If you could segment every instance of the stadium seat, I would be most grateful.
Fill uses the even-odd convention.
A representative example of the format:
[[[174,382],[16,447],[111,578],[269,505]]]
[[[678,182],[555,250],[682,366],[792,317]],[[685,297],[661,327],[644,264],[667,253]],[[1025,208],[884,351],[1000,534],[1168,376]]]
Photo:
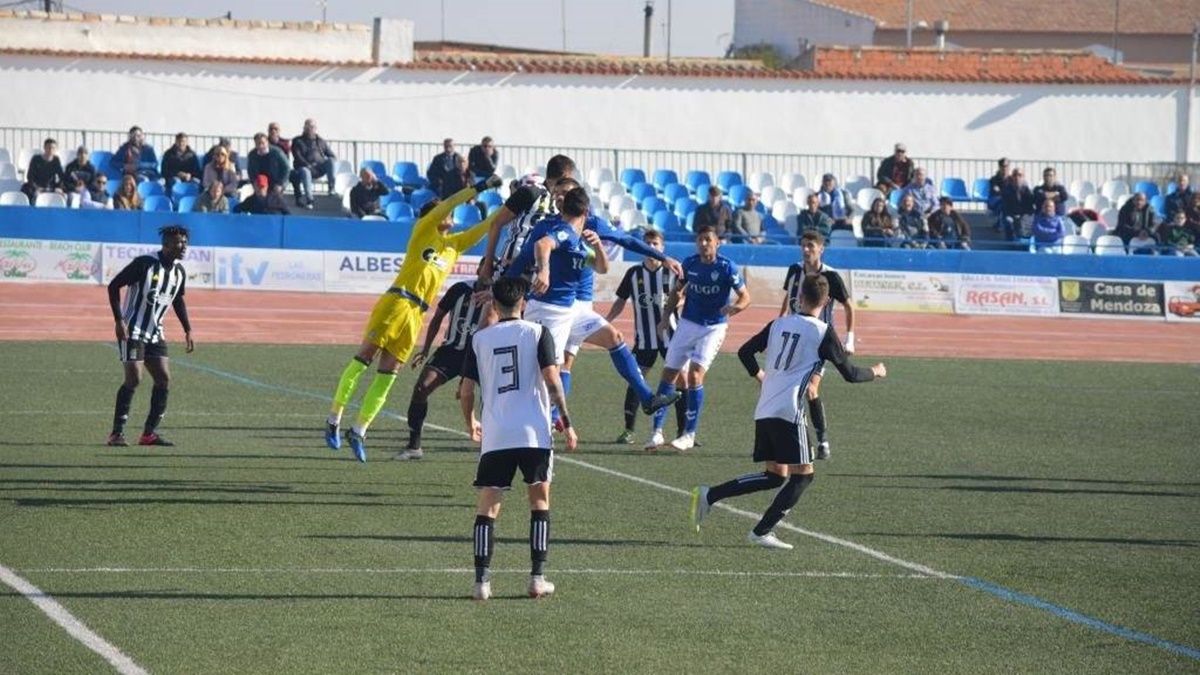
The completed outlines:
[[[488,208],[489,212],[493,209],[504,204],[505,200],[496,190],[486,190],[478,194],[478,200],[484,204]]]
[[[121,186],[121,181],[119,178],[114,181],[111,177],[108,181],[106,188],[106,191],[110,198],[115,197],[116,193],[117,193]]]
[[[637,209],[638,205],[632,197],[626,194],[614,194],[607,203],[608,209],[608,215],[612,218],[618,218],[620,214],[627,209]]]
[[[409,200],[414,212],[419,213],[424,205],[431,200],[437,197],[436,193],[429,189],[421,188],[411,193]]]
[[[798,223],[797,221],[798,209],[795,204],[787,201],[781,201],[775,203],[772,207],[771,216],[775,222],[792,236],[798,236]]]
[[[195,211],[195,205],[198,197],[193,195],[186,195],[178,199],[176,207],[176,211],[179,213],[190,213]]]
[[[1107,228],[1103,223],[1096,221],[1085,221],[1081,226],[1079,235],[1088,240],[1089,244],[1094,246],[1098,238],[1107,234]]]
[[[681,197],[675,200],[673,211],[679,219],[684,220],[699,207],[697,202],[689,197]]]
[[[0,162],[0,180],[17,180],[17,175],[16,168],[13,164],[6,162]]]
[[[1085,199],[1083,203],[1084,208],[1098,212],[1110,207],[1110,201],[1106,196],[1099,194],[1090,194]]]
[[[640,206],[648,197],[657,196],[658,193],[654,185],[644,182],[638,182],[629,187],[629,193]]]
[[[758,172],[750,174],[745,184],[755,193],[761,193],[765,188],[774,186],[774,177],[772,173],[768,172]]]
[[[667,185],[664,189],[662,196],[665,201],[670,204],[674,204],[679,199],[689,197],[689,191],[687,186],[677,183]]]
[[[159,194],[146,197],[143,203],[142,210],[146,212],[167,211],[173,211],[171,200],[164,195]]]
[[[858,175],[848,179],[842,186],[845,189],[852,195],[857,195],[860,189],[873,187],[874,183],[869,177]]]
[[[693,195],[698,194],[697,188],[701,185],[709,185],[713,182],[710,175],[707,171],[691,170],[686,174],[684,182],[685,185]]]
[[[339,195],[348,194],[353,187],[358,184],[360,178],[355,174],[349,173],[347,174],[339,174],[335,177],[334,184],[334,194]]]
[[[65,196],[61,194],[50,192],[44,192],[37,195],[34,205],[38,207],[53,208],[66,208],[68,205]],[[166,210],[171,210],[169,200],[167,201],[168,207]]]
[[[598,196],[601,202],[606,204],[611,200],[613,196],[626,194],[625,188],[620,183],[613,181],[607,181],[601,185],[598,191]]]
[[[1149,204],[1151,208],[1153,208],[1160,218],[1165,219],[1166,215],[1165,206],[1165,202],[1166,198],[1160,194],[1149,198]]]
[[[507,183],[518,178],[516,170],[512,165],[504,164],[497,168],[498,175]]]
[[[385,206],[385,213],[389,221],[397,221],[403,218],[414,218],[414,213],[412,207],[409,203],[402,201],[392,201]]]
[[[405,188],[413,190],[421,189],[427,187],[428,183],[427,179],[422,175],[420,169],[415,163],[408,161],[399,161],[394,164],[393,170],[395,174],[396,183]]]
[[[1088,195],[1097,194],[1096,186],[1091,181],[1083,180],[1077,180],[1070,184],[1068,193],[1080,200],[1086,199]]]
[[[19,152],[16,161],[12,162],[21,176],[23,178],[29,164],[33,157],[41,153],[41,149],[24,149]]]
[[[798,208],[803,208],[807,203],[807,199],[810,192],[810,188],[804,186],[800,186],[795,188],[791,194],[791,202]]]
[[[172,186],[171,197],[177,204],[179,200],[188,196],[198,196],[200,193],[200,184],[193,182],[188,182],[178,181]]]
[[[667,210],[668,206],[665,200],[657,196],[652,196],[643,201],[640,207],[642,212],[649,218],[652,218],[654,214],[661,210]]]
[[[672,212],[665,209],[654,214],[652,222],[654,227],[664,232],[676,232],[687,231],[684,227],[680,225],[679,218]]]
[[[1118,180],[1110,180],[1103,185],[1100,190],[1100,194],[1108,198],[1110,202],[1114,201],[1122,195],[1131,193],[1128,186],[1124,181]]]
[[[760,203],[771,206],[777,202],[787,200],[787,196],[785,192],[775,185],[764,187],[760,195]]]
[[[1141,192],[1145,194],[1148,199],[1159,195],[1160,191],[1157,183],[1150,181],[1139,181],[1134,186],[1132,192],[1134,193]]]
[[[589,187],[593,190],[598,190],[603,183],[615,180],[612,170],[606,167],[594,167],[588,173],[588,177],[587,182]]]
[[[698,204],[706,202],[709,198],[708,194],[710,189],[712,186],[708,184],[700,184],[695,187],[697,187],[697,191],[694,197]]]
[[[990,195],[990,178],[978,178],[973,181],[970,197],[971,201],[981,203],[987,203]]]
[[[832,231],[829,237],[828,244],[831,248],[846,247],[856,247],[860,244],[852,231],[841,229]]]
[[[1122,195],[1123,196],[1118,197],[1112,207],[1120,211],[1123,207],[1133,196],[1132,194]]]
[[[165,196],[165,191],[162,185],[155,181],[146,180],[137,185],[137,191],[140,197],[145,200],[152,196]]]
[[[385,165],[380,160],[367,159],[360,162],[359,169],[370,169],[375,175],[378,178],[388,175]]]
[[[1078,200],[1074,196],[1070,196],[1064,201],[1063,205],[1063,209],[1066,213],[1070,213],[1074,210],[1080,207]]]
[[[864,212],[869,211],[874,200],[884,198],[883,193],[879,190],[873,187],[860,188],[856,193],[850,193],[855,195],[855,202],[859,209]],[[899,192],[897,189],[892,192]]]
[[[30,206],[28,198],[23,192],[17,191],[7,191],[0,194],[0,206]]]
[[[647,219],[643,213],[636,209],[625,209],[616,220],[620,223],[621,229],[628,231],[640,226],[644,227],[647,223]]]
[[[731,188],[735,185],[743,185],[744,181],[740,173],[736,171],[721,171],[717,177],[717,184],[725,194],[729,194]]]
[[[1089,254],[1090,250],[1089,239],[1079,235],[1070,234],[1064,237],[1062,244],[1062,253],[1067,255],[1084,254]]]
[[[632,191],[632,188],[635,184],[647,182],[645,173],[643,170],[635,168],[626,168],[621,171],[619,181],[627,190]]]
[[[940,190],[940,196],[947,196],[952,198],[956,203],[973,201],[972,195],[967,192],[966,184],[964,180],[960,178],[949,177],[941,179]]]
[[[387,221],[387,217],[375,214],[367,214],[360,219],[363,221]]]
[[[745,204],[746,200],[753,192],[749,186],[741,184],[736,184],[731,186],[727,192],[729,200],[734,208],[742,208]]]
[[[20,190],[22,186],[22,181],[15,179],[0,179],[0,193]]]
[[[341,196],[341,202],[342,200],[341,209],[342,213],[348,216],[352,214],[350,199],[350,191],[346,190]]]
[[[12,158],[10,153],[8,149],[4,147],[0,147],[0,162],[12,164]]]
[[[783,175],[778,183],[778,187],[786,194],[792,194],[798,188],[807,187],[807,180],[803,174],[796,172],[792,172]]]
[[[674,184],[678,184],[678,175],[675,171],[668,169],[656,169],[653,175],[652,184],[659,192],[665,192],[666,186]]]
[[[1127,251],[1121,238],[1113,235],[1103,235],[1096,240],[1095,247],[1095,253],[1098,255],[1126,255]]]
[[[1115,229],[1118,221],[1119,213],[1116,208],[1105,208],[1099,212],[1100,222],[1104,223],[1108,229]]]
[[[386,208],[387,205],[395,201],[406,201],[405,196],[400,190],[392,190],[380,198],[379,202],[381,208]]]

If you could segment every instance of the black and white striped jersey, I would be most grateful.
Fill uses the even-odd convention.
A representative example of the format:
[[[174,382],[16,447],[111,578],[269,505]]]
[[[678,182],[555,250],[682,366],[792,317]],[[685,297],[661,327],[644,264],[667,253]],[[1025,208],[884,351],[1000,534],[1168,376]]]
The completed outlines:
[[[829,299],[820,314],[820,319],[826,323],[833,323],[833,315],[834,301],[845,304],[850,301],[844,281],[837,270],[823,263],[817,272],[825,277],[829,286]],[[803,263],[796,263],[789,266],[783,287],[787,295],[789,311],[793,313],[799,312],[799,298],[801,285],[806,274]]]
[[[503,319],[498,323],[480,330],[473,335],[464,360],[462,377],[478,382],[481,393],[483,438],[480,453],[519,448],[552,449],[552,443],[549,393],[541,370],[556,363],[556,348],[547,328],[535,323],[518,319]]]
[[[472,334],[477,330],[483,314],[483,306],[472,302],[474,286],[471,282],[461,281],[450,287],[438,302],[438,308],[446,313],[448,321],[442,344],[456,350],[465,350]]]
[[[508,265],[519,253],[534,225],[547,216],[557,214],[551,194],[544,186],[526,185],[513,192],[505,203],[505,207],[517,216],[506,225],[505,238],[497,254],[500,263],[497,267],[498,271]]]
[[[656,327],[662,319],[665,302],[677,280],[676,275],[664,266],[660,265],[656,270],[652,270],[642,264],[629,268],[616,290],[616,296],[630,302],[634,315],[634,350],[657,350],[667,346],[677,325],[677,314],[672,314],[669,321],[670,327],[665,335],[660,335]]]
[[[791,314],[773,320],[739,349],[738,356],[748,373],[755,376],[761,368],[764,374],[754,419],[778,418],[799,424],[806,410],[805,391],[812,376],[826,360],[833,364],[848,382],[863,382],[873,380],[875,375],[871,370],[855,366],[849,360],[842,344],[829,324],[809,315]],[[765,352],[765,359],[760,367],[756,354]]]
[[[125,323],[129,340],[156,344],[165,338],[163,322],[168,308],[175,306],[177,316],[186,331],[191,331],[183,301],[187,274],[182,264],[176,261],[164,262],[160,255],[144,255],[136,258],[111,280],[109,287],[110,302],[114,310],[114,318]],[[123,308],[118,310],[116,306],[121,288],[127,287]]]

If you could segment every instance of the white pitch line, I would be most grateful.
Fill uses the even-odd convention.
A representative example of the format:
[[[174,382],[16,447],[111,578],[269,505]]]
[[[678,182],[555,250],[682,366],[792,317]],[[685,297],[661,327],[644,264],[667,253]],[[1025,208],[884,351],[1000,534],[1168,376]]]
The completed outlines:
[[[51,597],[7,567],[0,565],[0,581],[12,588],[26,598],[75,639],[110,663],[116,670],[124,675],[146,675],[147,671],[113,645],[89,628]]]
[[[166,568],[97,567],[93,568],[53,568],[25,569],[24,573],[55,574],[182,574],[208,575],[237,574],[363,574],[374,575],[469,574],[474,572],[474,568],[198,568],[194,567]],[[721,570],[577,568],[559,569],[555,568],[553,574],[648,576],[692,576],[778,578],[888,579],[920,579],[939,580],[942,578],[924,574],[892,574],[808,571],[751,571]],[[528,569],[493,569],[491,573],[512,574],[528,574]]]
[[[187,411],[170,411],[171,417],[218,417],[281,418],[313,418],[311,413],[283,412],[274,413],[268,412],[227,412]],[[66,411],[54,410],[0,410],[4,415],[61,416],[78,416],[111,415],[113,411],[109,410],[70,410]]]

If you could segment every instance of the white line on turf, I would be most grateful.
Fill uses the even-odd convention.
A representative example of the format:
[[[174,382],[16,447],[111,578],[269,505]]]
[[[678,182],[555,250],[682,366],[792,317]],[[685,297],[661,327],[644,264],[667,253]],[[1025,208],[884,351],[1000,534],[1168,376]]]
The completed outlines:
[[[148,672],[113,645],[90,629],[59,603],[31,583],[8,568],[0,564],[0,581],[12,588],[26,598],[75,639],[105,659],[119,672],[125,675],[143,675]]]
[[[159,574],[176,575],[269,574],[355,574],[376,575],[467,574],[475,572],[473,568],[198,568],[194,567],[166,568],[97,567],[93,568],[56,568],[24,569],[23,573],[52,574]],[[893,579],[917,579],[938,580],[942,578],[923,574],[894,574],[804,571],[789,572],[783,571],[699,570],[675,569],[556,569],[553,574],[647,576],[661,575],[670,576],[695,576],[773,578]],[[528,574],[528,569],[494,569],[492,573],[517,574]]]

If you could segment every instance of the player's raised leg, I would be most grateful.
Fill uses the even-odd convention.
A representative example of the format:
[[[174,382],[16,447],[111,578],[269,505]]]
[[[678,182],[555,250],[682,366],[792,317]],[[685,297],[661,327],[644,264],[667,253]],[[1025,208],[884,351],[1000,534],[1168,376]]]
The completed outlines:
[[[620,332],[594,311],[580,312],[572,332],[586,336],[583,341],[606,349],[616,371],[635,392],[644,413],[651,414],[672,404],[678,399],[678,393],[668,394],[655,394],[646,382],[643,373]]]

